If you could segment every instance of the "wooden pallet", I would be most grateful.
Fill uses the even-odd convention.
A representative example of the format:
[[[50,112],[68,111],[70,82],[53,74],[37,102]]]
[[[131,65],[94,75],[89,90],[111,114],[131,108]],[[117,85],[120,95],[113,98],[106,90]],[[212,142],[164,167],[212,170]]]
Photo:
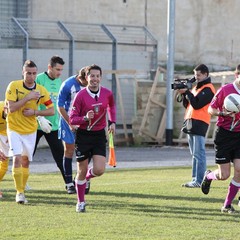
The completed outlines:
[[[129,136],[126,120],[125,111],[123,103],[122,93],[119,76],[122,75],[133,75],[134,77],[134,81],[136,81],[135,74],[136,76],[136,71],[134,70],[111,70],[107,71],[104,71],[104,74],[108,74],[115,75],[117,91],[118,100],[119,100],[120,109],[122,124],[123,129],[123,133],[121,133],[121,135],[123,134],[124,136],[125,137],[117,140],[123,142],[125,142],[128,146],[132,141],[132,140]],[[116,137],[117,139],[117,136]]]
[[[143,135],[143,134],[155,140],[160,144],[163,142],[163,138],[165,133],[166,119],[166,104],[160,102],[155,100],[154,97],[159,79],[160,78],[160,74],[166,73],[166,70],[160,67],[158,67],[153,83],[148,100],[144,114],[139,130],[139,135]],[[156,134],[151,133],[147,127],[146,126],[147,121],[149,116],[150,111],[153,106],[156,106],[160,108],[163,108],[163,114]]]

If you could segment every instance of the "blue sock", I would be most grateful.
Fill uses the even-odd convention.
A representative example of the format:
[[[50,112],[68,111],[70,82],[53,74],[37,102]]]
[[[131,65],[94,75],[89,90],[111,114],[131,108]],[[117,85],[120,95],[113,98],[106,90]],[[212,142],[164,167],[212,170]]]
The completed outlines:
[[[63,161],[64,169],[66,184],[73,182],[72,177],[72,158],[68,158],[64,157]]]

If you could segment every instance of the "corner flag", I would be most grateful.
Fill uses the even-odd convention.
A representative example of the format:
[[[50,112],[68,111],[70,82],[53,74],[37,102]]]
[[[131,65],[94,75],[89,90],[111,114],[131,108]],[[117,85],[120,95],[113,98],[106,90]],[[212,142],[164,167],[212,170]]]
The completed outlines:
[[[116,167],[116,159],[114,147],[113,137],[113,133],[111,132],[109,132],[109,157],[108,162],[109,166]]]

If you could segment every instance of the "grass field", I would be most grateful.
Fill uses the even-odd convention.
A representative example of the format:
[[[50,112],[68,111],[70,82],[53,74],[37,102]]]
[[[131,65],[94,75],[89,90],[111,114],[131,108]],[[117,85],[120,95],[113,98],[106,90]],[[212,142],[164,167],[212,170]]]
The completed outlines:
[[[76,195],[67,195],[63,187],[62,180],[60,174],[35,174],[30,176],[29,181],[32,190],[25,192],[29,203],[25,205],[19,205],[15,203],[15,192],[13,188],[13,182],[10,174],[7,174],[1,185],[4,195],[0,203],[0,230],[1,228],[0,239],[8,240],[55,239],[110,239],[152,239],[169,240],[176,239],[180,240],[201,239],[222,240],[239,239],[239,215],[222,214],[220,210],[226,194],[229,181],[223,182],[213,182],[210,193],[206,196],[201,193],[200,189],[190,189],[182,188],[181,184],[189,180],[191,168],[159,168],[153,169],[120,170],[116,169],[108,170],[102,177],[93,179],[90,194],[86,196],[87,204],[86,213],[75,213]],[[237,198],[234,202],[234,206],[237,210]]]

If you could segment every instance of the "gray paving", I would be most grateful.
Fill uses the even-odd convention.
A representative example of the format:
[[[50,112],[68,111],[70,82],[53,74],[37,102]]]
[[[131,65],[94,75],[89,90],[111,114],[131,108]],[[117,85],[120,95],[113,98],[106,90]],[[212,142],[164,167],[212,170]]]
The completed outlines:
[[[191,166],[191,159],[188,147],[177,147],[167,146],[159,147],[153,146],[155,147],[143,147],[139,148],[131,147],[115,147],[115,151],[117,162],[117,168],[121,169],[126,168],[137,168],[156,167],[179,166]],[[30,169],[32,173],[39,173],[54,172],[58,171],[57,167],[53,159],[49,148],[38,148],[33,161],[30,165]],[[214,165],[214,152],[213,148],[206,149],[207,159],[207,165]],[[73,163],[73,170],[76,170],[76,165],[74,160]],[[107,164],[107,168],[113,168],[110,167]]]

